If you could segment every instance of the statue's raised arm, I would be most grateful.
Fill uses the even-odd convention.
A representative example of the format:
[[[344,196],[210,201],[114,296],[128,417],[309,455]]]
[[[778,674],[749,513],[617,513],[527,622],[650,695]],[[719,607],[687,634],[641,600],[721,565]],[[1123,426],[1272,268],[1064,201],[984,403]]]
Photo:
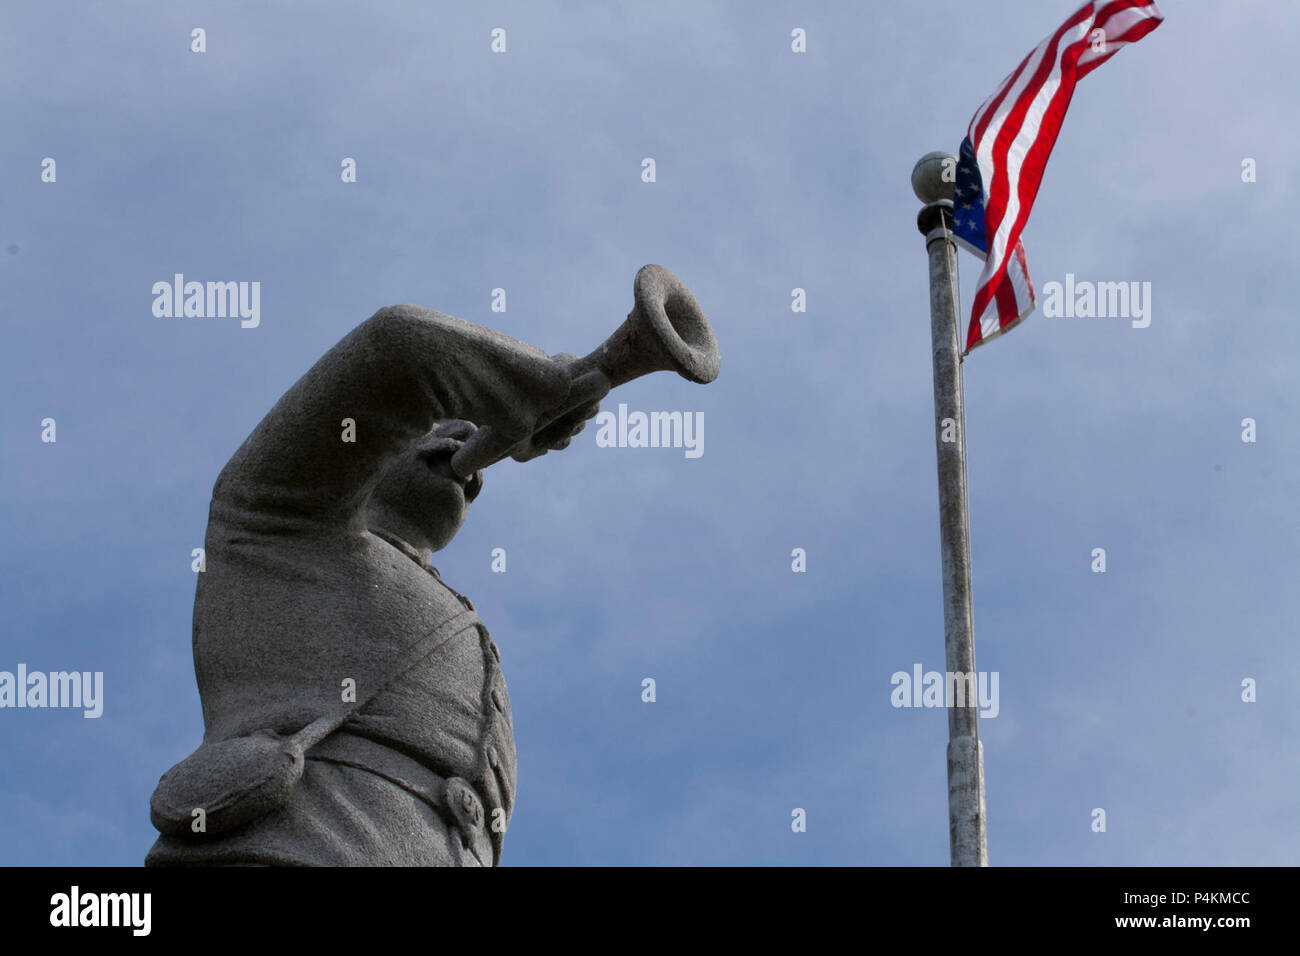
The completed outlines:
[[[214,505],[227,505],[282,521],[288,526],[305,521],[360,522],[363,505],[389,465],[440,420],[463,419],[517,441],[529,438],[538,419],[561,408],[570,392],[570,378],[563,365],[533,346],[486,327],[412,304],[383,308],[336,344],[284,394],[226,465],[214,487]]]

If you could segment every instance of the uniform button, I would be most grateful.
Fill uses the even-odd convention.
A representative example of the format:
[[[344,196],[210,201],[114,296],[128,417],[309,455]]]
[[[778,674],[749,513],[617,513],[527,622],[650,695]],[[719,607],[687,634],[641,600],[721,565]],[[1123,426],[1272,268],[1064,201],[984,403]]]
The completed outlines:
[[[470,790],[466,789],[462,791],[461,798],[462,807],[467,814],[472,825],[477,826],[481,824],[482,820],[482,810],[477,799]]]

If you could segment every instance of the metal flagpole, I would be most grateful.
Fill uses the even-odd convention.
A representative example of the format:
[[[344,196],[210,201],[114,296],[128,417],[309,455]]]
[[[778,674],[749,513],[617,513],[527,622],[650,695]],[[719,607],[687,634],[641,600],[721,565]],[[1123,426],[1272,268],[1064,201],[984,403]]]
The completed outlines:
[[[978,732],[977,673],[975,669],[962,369],[955,283],[957,271],[956,248],[951,235],[956,156],[934,151],[921,158],[912,172],[912,187],[924,206],[918,215],[918,228],[925,238],[929,262],[929,282],[945,636],[946,678],[957,691],[956,700],[948,701],[949,738],[947,756],[951,866],[988,866],[983,754]]]

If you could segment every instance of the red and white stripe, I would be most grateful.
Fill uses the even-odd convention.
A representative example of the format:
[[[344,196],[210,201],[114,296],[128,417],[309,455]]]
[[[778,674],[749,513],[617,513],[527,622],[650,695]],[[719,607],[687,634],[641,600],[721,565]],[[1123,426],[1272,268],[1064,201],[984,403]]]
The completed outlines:
[[[1040,185],[1043,173],[1077,82],[1124,47],[1155,29],[1164,18],[1152,0],[1091,0],[1034,49],[976,112],[967,130],[977,159],[986,197],[985,218],[988,255],[975,292],[966,351],[1015,325],[1033,309],[1033,294],[1020,237]],[[1093,50],[1096,30],[1103,30],[1104,49]]]

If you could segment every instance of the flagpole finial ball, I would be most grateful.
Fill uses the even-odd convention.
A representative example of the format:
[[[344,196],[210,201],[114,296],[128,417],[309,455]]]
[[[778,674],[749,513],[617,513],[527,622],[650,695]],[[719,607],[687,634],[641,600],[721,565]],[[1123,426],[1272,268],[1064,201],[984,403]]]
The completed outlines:
[[[953,154],[942,151],[929,152],[917,162],[911,174],[911,183],[914,193],[920,201],[927,204],[946,199],[952,200],[957,159]]]

